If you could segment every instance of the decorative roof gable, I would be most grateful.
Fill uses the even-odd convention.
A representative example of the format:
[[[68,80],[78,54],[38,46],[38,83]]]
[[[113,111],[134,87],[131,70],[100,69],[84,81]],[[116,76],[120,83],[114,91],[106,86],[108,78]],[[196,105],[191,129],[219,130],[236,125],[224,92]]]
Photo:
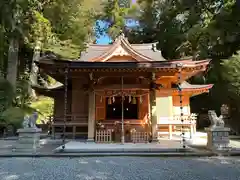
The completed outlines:
[[[161,61],[165,61],[165,60],[162,56],[161,51],[156,50],[153,48],[153,44],[130,44],[123,34],[122,33],[115,41],[112,45],[91,45],[87,48],[86,52],[84,52],[79,60],[81,61],[100,62],[104,62],[111,61],[115,57],[124,57],[126,62],[134,60],[135,61],[140,62]],[[113,61],[118,62],[118,59]]]

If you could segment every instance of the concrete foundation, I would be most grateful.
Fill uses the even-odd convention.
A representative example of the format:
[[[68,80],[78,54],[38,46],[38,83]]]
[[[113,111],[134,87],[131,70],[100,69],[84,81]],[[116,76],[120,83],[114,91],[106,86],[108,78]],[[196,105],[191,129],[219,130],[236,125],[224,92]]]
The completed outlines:
[[[21,128],[23,129],[18,129],[18,131],[17,131],[19,135],[18,140],[15,147],[14,151],[23,152],[36,152],[39,147],[40,149],[40,134],[42,131],[41,129],[37,128]]]
[[[211,150],[227,150],[229,149],[229,145],[230,141],[229,138],[229,134],[230,128],[222,127],[216,127],[212,128],[205,128],[205,129],[207,133],[207,148]]]

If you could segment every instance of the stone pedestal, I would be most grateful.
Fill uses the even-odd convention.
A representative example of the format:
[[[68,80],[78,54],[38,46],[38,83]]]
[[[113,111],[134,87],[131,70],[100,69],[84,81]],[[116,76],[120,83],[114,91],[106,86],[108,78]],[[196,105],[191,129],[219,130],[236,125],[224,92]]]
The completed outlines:
[[[229,142],[230,142],[229,138],[229,134],[230,128],[222,127],[216,127],[212,128],[205,128],[205,129],[207,133],[207,148],[211,150],[228,150],[229,148]]]
[[[40,134],[42,131],[42,129],[36,128],[21,128],[23,129],[18,129],[18,131],[17,131],[19,135],[17,145],[16,143],[15,151],[22,152],[36,152],[37,149],[40,148]]]

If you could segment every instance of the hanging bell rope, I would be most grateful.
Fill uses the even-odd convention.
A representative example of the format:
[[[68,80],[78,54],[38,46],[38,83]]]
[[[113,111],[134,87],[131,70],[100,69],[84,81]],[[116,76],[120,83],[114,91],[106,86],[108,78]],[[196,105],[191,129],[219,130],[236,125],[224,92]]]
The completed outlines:
[[[108,99],[108,104],[111,105],[112,103],[110,96]]]
[[[129,103],[131,103],[131,96],[129,94],[128,99],[129,97]]]
[[[179,67],[178,78],[178,91],[180,106],[180,119],[182,123],[181,131],[182,133],[182,144],[183,148],[186,148],[185,141],[185,135],[183,123],[184,123],[183,112],[183,106],[182,95],[183,97],[182,92],[181,82],[182,76],[182,64],[179,64],[178,67]]]
[[[133,97],[132,104],[136,104],[136,97]]]
[[[68,108],[67,110],[68,106],[68,74],[69,70],[68,67],[66,67],[64,73],[65,77],[64,86],[64,121],[63,134],[62,145],[62,149],[65,149],[65,140],[66,128],[67,114]]]
[[[140,104],[142,104],[143,100],[141,95],[139,98]]]

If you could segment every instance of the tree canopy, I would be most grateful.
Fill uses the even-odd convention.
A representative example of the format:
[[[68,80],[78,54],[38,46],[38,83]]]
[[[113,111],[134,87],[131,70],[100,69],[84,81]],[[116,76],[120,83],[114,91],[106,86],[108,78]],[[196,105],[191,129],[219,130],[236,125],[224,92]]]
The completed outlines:
[[[12,111],[15,107],[22,112],[20,116],[16,116],[19,120],[22,114],[28,113],[31,108],[30,105],[32,100],[29,96],[29,77],[32,72],[33,62],[34,57],[38,51],[52,51],[66,58],[75,58],[79,57],[81,51],[84,50],[86,44],[90,42],[94,41],[95,25],[95,18],[101,8],[101,3],[91,0],[25,0],[21,1],[13,0],[4,0],[0,2],[1,13],[0,11],[0,39],[2,43],[0,45],[0,66],[1,88],[4,86],[4,90],[0,88],[1,100],[0,104],[1,108],[0,113],[0,119],[9,117],[7,114]],[[36,109],[42,109],[39,105]],[[19,84],[25,85],[20,88]],[[22,81],[27,81],[27,85]],[[47,79],[44,77],[40,79]],[[10,91],[12,95],[9,96]]]

